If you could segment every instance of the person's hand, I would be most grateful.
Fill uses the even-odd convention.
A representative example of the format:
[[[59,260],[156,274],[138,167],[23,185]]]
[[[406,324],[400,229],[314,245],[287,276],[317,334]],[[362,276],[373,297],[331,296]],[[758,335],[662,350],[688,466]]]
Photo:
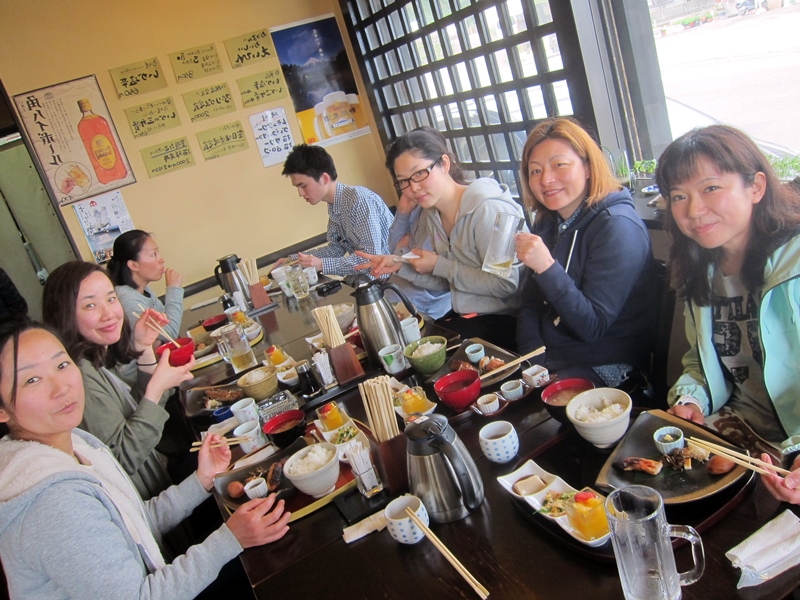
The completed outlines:
[[[284,511],[284,500],[276,501],[276,494],[270,494],[267,498],[251,500],[245,503],[236,510],[227,521],[227,525],[243,549],[273,542],[284,536],[289,529],[288,524],[291,513]]]
[[[408,196],[404,193],[401,193],[398,201],[397,208],[397,213],[407,215],[411,213],[416,208],[417,204],[412,198]]]
[[[195,366],[195,360],[193,356],[187,364],[177,367],[172,367],[169,363],[170,349],[165,349],[160,358],[156,367],[152,374],[145,391],[144,398],[157,404],[164,392],[179,385],[184,381],[194,378],[190,371]]]
[[[313,255],[301,253],[298,253],[298,261],[300,265],[304,268],[310,267],[314,267],[317,272],[321,272],[322,268],[322,259]]]
[[[173,269],[167,268],[165,271],[165,279],[167,287],[175,287],[179,288],[182,287],[182,275]]]
[[[231,450],[227,444],[212,448],[211,445],[217,442],[224,441],[224,437],[217,434],[207,434],[200,447],[198,454],[198,467],[196,473],[199,481],[207,491],[210,491],[213,484],[213,479],[216,474],[222,472],[229,466],[231,459]]]
[[[403,263],[394,261],[394,255],[373,255],[360,251],[355,251],[356,255],[368,261],[354,266],[355,270],[371,270],[372,276],[379,277],[399,271]]]
[[[701,410],[697,405],[689,403],[690,404],[676,405],[671,407],[666,411],[669,413],[679,417],[701,425],[705,423],[705,420]]]
[[[540,237],[534,234],[526,233],[520,233],[516,235],[516,257],[527,266],[531,268],[537,274],[544,272],[555,262],[551,255],[550,251]]]
[[[432,273],[438,259],[438,255],[434,252],[417,248],[413,248],[412,252],[420,257],[416,259],[407,259],[409,264],[419,273]]]
[[[276,268],[280,267],[282,265],[288,260],[286,257],[282,257],[277,260],[270,271],[270,273]]]
[[[800,454],[794,461],[790,468],[791,474],[782,477],[775,473],[761,476],[765,486],[772,496],[781,501],[793,504],[800,504],[800,471]],[[762,461],[772,464],[771,457],[765,453],[760,456]]]
[[[142,312],[133,327],[133,337],[134,347],[137,352],[141,352],[152,348],[160,333],[154,328],[148,325],[150,319],[162,327],[170,322],[164,314],[149,308]]]

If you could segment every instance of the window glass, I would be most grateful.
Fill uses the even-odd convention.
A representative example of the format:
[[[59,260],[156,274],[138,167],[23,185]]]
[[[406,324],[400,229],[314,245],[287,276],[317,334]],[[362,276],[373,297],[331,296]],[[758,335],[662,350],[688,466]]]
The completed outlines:
[[[461,92],[468,91],[472,89],[470,82],[466,63],[462,62],[455,65],[454,72],[454,76],[456,80],[456,84],[457,90]]]
[[[482,135],[472,135],[470,138],[475,158],[475,162],[490,162],[490,157],[486,137]]]
[[[510,122],[519,122],[523,120],[522,110],[517,92],[512,90],[504,93],[503,96],[506,111],[504,112],[506,120]]]
[[[444,17],[449,16],[452,12],[450,7],[449,0],[433,0],[436,7],[439,17]]]
[[[379,43],[375,29],[374,25],[368,25],[365,29],[367,40],[368,45],[370,50],[374,50],[379,47]]]
[[[377,74],[379,79],[384,79],[388,77],[388,73],[383,55],[377,55],[374,59],[374,63],[376,68]]]
[[[496,7],[491,7],[483,12],[484,21],[486,26],[487,34],[490,41],[497,41],[503,38],[503,34],[498,13]]]
[[[559,48],[556,34],[551,34],[543,37],[542,42],[548,65],[548,71],[555,71],[563,68],[563,64]]]
[[[385,101],[387,108],[393,108],[397,107],[397,103],[393,87],[391,86],[383,86],[383,93]]]
[[[424,89],[427,99],[434,99],[438,97],[438,95],[435,84],[434,78],[432,73],[428,72],[423,75]]]
[[[456,9],[458,10],[464,8],[468,7],[471,3],[470,0],[455,0]]]
[[[444,96],[451,95],[454,93],[454,89],[449,72],[447,68],[438,69],[438,73],[442,90]]]
[[[469,49],[472,49],[480,47],[481,41],[476,21],[474,16],[471,15],[462,21],[462,27],[465,33],[466,44]]]
[[[399,136],[406,132],[406,129],[403,122],[402,115],[396,114],[391,115],[392,128],[396,133],[397,136]]]
[[[399,10],[391,12],[388,16],[389,23],[394,37],[398,39],[405,35],[406,31],[404,29],[402,16]]]
[[[483,114],[486,124],[499,124],[500,122],[499,114],[496,97],[493,95],[487,95],[482,98],[483,110]]]
[[[412,47],[416,61],[418,66],[426,66],[429,62],[426,51],[424,42],[421,38],[417,38],[413,43]]]
[[[510,160],[508,148],[504,134],[500,133],[492,134],[490,136],[492,147],[496,160],[502,161],[506,161]]]
[[[407,112],[403,114],[403,118],[406,129],[406,131],[410,131],[418,127],[415,117],[413,112]]]
[[[450,24],[445,29],[445,38],[448,43],[449,52],[450,56],[460,54],[462,51],[460,41],[458,38],[458,32],[455,24]]]
[[[424,100],[421,88],[418,80],[415,76],[407,80],[407,84],[409,89],[411,100],[414,102],[421,102]]]
[[[472,162],[472,155],[466,137],[454,137],[453,142],[455,147],[454,150],[457,158],[460,163],[468,163]]]
[[[396,93],[397,100],[400,105],[405,105],[409,104],[409,97],[406,89],[405,82],[401,81],[394,84],[394,88]]]
[[[478,79],[477,84],[478,87],[486,87],[492,84],[491,83],[490,74],[486,60],[484,56],[477,56],[472,62]]]
[[[403,10],[405,11],[406,21],[411,32],[417,31],[420,27],[419,22],[416,16],[413,3],[409,3],[404,6]]]
[[[522,152],[527,136],[527,132],[524,130],[516,130],[511,133],[511,139],[513,147],[513,158],[517,161],[521,160]]]
[[[551,23],[553,20],[548,0],[530,0],[534,7],[537,25],[543,25]]]
[[[573,114],[573,109],[567,83],[564,79],[553,83],[553,88],[556,98],[558,115],[563,116],[568,116]]]
[[[388,63],[389,69],[391,75],[396,75],[402,72],[396,53],[394,49],[390,49],[385,55]]]
[[[433,59],[435,61],[442,60],[445,56],[444,49],[441,42],[438,32],[435,31],[428,35],[428,38]]]
[[[511,32],[514,34],[522,32],[527,30],[527,24],[526,26],[521,0],[508,0],[506,3],[506,9],[508,12],[509,19],[511,23]]]
[[[416,119],[420,126],[431,126],[430,120],[426,110],[422,109],[415,110]]]
[[[457,103],[453,102],[446,105],[446,113],[448,124],[451,129],[463,129],[463,122],[459,108]]]
[[[442,131],[445,129],[446,125],[442,108],[440,105],[433,105],[431,108],[432,115],[434,120],[433,127],[438,130]]]
[[[513,76],[506,48],[493,53],[498,72],[499,82],[503,83],[513,81]]]
[[[380,41],[382,45],[388,44],[392,37],[390,34],[388,24],[384,18],[382,18],[377,20],[376,25],[377,30]]]
[[[366,0],[356,0],[356,4],[358,8],[358,14],[362,20],[366,18],[370,13],[368,5]]]
[[[518,189],[515,175],[516,175],[515,171],[509,170],[498,170],[498,178],[499,182],[507,185],[512,196],[519,196],[519,191]]]
[[[467,99],[464,103],[467,127],[479,127],[481,124],[476,100],[472,99]]]
[[[536,66],[535,60],[530,42],[527,41],[514,47],[515,49],[519,63],[521,67],[523,77],[531,77],[537,75],[538,73]]]
[[[427,26],[431,24],[435,21],[435,16],[429,0],[417,0],[423,24]]]
[[[542,90],[540,86],[532,86],[525,89],[531,110],[531,118],[534,120],[538,120],[546,118],[548,116],[545,104]]]
[[[415,66],[412,57],[411,51],[407,44],[403,44],[397,48],[400,59],[400,63],[404,71],[408,71],[412,70]]]

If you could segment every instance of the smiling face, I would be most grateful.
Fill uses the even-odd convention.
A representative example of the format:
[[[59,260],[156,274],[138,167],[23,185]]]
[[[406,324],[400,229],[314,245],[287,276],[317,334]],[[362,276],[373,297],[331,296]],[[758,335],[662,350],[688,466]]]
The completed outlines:
[[[36,441],[55,447],[81,422],[84,408],[84,391],[81,372],[72,361],[61,343],[50,332],[40,329],[29,329],[20,335],[16,362],[17,384],[14,405],[10,405],[14,375],[14,354],[13,343],[10,339],[0,353],[0,397],[2,404],[0,411],[0,421],[8,424],[14,438],[18,439]]]
[[[760,171],[754,175],[752,183],[747,184],[739,173],[722,173],[712,161],[703,156],[698,156],[694,176],[669,190],[669,205],[672,216],[681,232],[705,249],[721,248],[727,257],[742,256],[746,245],[754,205],[762,200],[765,190],[765,176]]]
[[[437,164],[428,170],[435,161],[420,154],[407,151],[398,156],[393,165],[394,174],[397,181],[408,180],[409,185],[402,190],[402,194],[411,199],[422,208],[429,208],[435,206],[445,192],[445,187],[451,182],[443,176],[449,172],[450,161],[446,154],[441,157]],[[429,174],[422,180],[417,182],[409,180],[413,177],[418,180],[425,171]]]
[[[127,265],[131,272],[134,281],[139,285],[140,289],[151,282],[159,281],[162,277],[165,271],[164,260],[160,255],[158,246],[152,237],[147,237],[137,257],[137,260],[128,260]]]
[[[123,322],[123,309],[117,298],[113,285],[109,279],[104,273],[95,271],[81,281],[75,308],[76,312],[76,321],[79,333],[89,341],[104,347],[114,344],[120,339]]]
[[[549,138],[536,145],[531,151],[528,157],[528,183],[535,198],[549,210],[558,212],[563,219],[567,219],[576,210],[587,194],[589,172],[584,162],[568,142],[557,138]]]
[[[308,175],[298,174],[289,174],[292,185],[296,187],[299,196],[312,206],[317,205],[320,201],[332,202],[335,189],[335,184],[327,173],[323,173],[317,181]]]

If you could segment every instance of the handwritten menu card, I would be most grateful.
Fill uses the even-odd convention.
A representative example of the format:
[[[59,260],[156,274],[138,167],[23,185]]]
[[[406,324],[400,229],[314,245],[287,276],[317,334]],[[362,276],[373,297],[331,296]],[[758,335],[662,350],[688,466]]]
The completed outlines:
[[[200,121],[211,118],[230,112],[235,112],[236,108],[227,83],[221,83],[182,94],[188,112],[192,122]]]
[[[180,119],[176,111],[172,97],[167,97],[124,109],[125,113],[132,131],[134,138],[145,137],[180,125]]]
[[[194,165],[195,161],[188,143],[187,137],[180,138],[145,148],[140,151],[147,171],[150,178],[165,174],[170,172]]]
[[[146,93],[168,87],[159,60],[156,56],[155,58],[137,62],[110,70],[119,99]]]
[[[275,58],[276,55],[269,32],[265,28],[260,30],[225,40],[224,42],[229,58],[234,69],[246,66],[270,58]]]
[[[279,107],[249,116],[249,118],[264,167],[276,164],[282,163],[293,147],[294,142],[283,107]]]
[[[268,71],[236,80],[237,82],[244,107],[252,106],[269,102],[283,98],[287,96],[287,91],[282,81],[280,68]]]
[[[210,43],[192,48],[169,54],[169,58],[178,83],[201,78],[210,75],[223,72],[219,56],[215,43]]]
[[[246,139],[241,121],[236,121],[221,126],[206,130],[197,133],[197,138],[200,145],[201,151],[205,160],[211,160],[245,150],[249,147]]]

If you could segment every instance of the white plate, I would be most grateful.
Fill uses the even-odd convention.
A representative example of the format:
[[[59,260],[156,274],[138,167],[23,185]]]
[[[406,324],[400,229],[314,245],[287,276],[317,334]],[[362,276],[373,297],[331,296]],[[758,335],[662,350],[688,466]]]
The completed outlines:
[[[344,427],[349,426],[354,426],[358,431],[357,435],[346,442],[335,445],[339,454],[339,460],[343,462],[348,462],[346,455],[344,451],[344,446],[349,442],[355,440],[359,441],[365,448],[369,448],[369,441],[361,429],[354,423],[352,419],[348,419],[341,427],[331,431],[324,431],[319,420],[314,421],[317,429],[328,443],[334,443],[331,441],[337,432]]]
[[[651,185],[645,187],[641,190],[643,194],[650,195],[659,193],[659,189],[657,185]]]
[[[568,484],[558,477],[544,470],[532,460],[528,460],[517,470],[504,476],[496,478],[502,487],[512,495],[525,501],[537,511],[541,508],[543,498],[548,491],[561,492],[575,492],[579,491]],[[524,477],[535,474],[542,478],[547,485],[544,489],[537,493],[525,496],[520,496],[512,491],[513,483]],[[610,536],[610,532],[595,540],[586,540],[577,534],[570,524],[567,516],[553,517],[540,513],[540,517],[549,519],[557,523],[569,535],[580,542],[590,547],[598,547],[604,545]]]

